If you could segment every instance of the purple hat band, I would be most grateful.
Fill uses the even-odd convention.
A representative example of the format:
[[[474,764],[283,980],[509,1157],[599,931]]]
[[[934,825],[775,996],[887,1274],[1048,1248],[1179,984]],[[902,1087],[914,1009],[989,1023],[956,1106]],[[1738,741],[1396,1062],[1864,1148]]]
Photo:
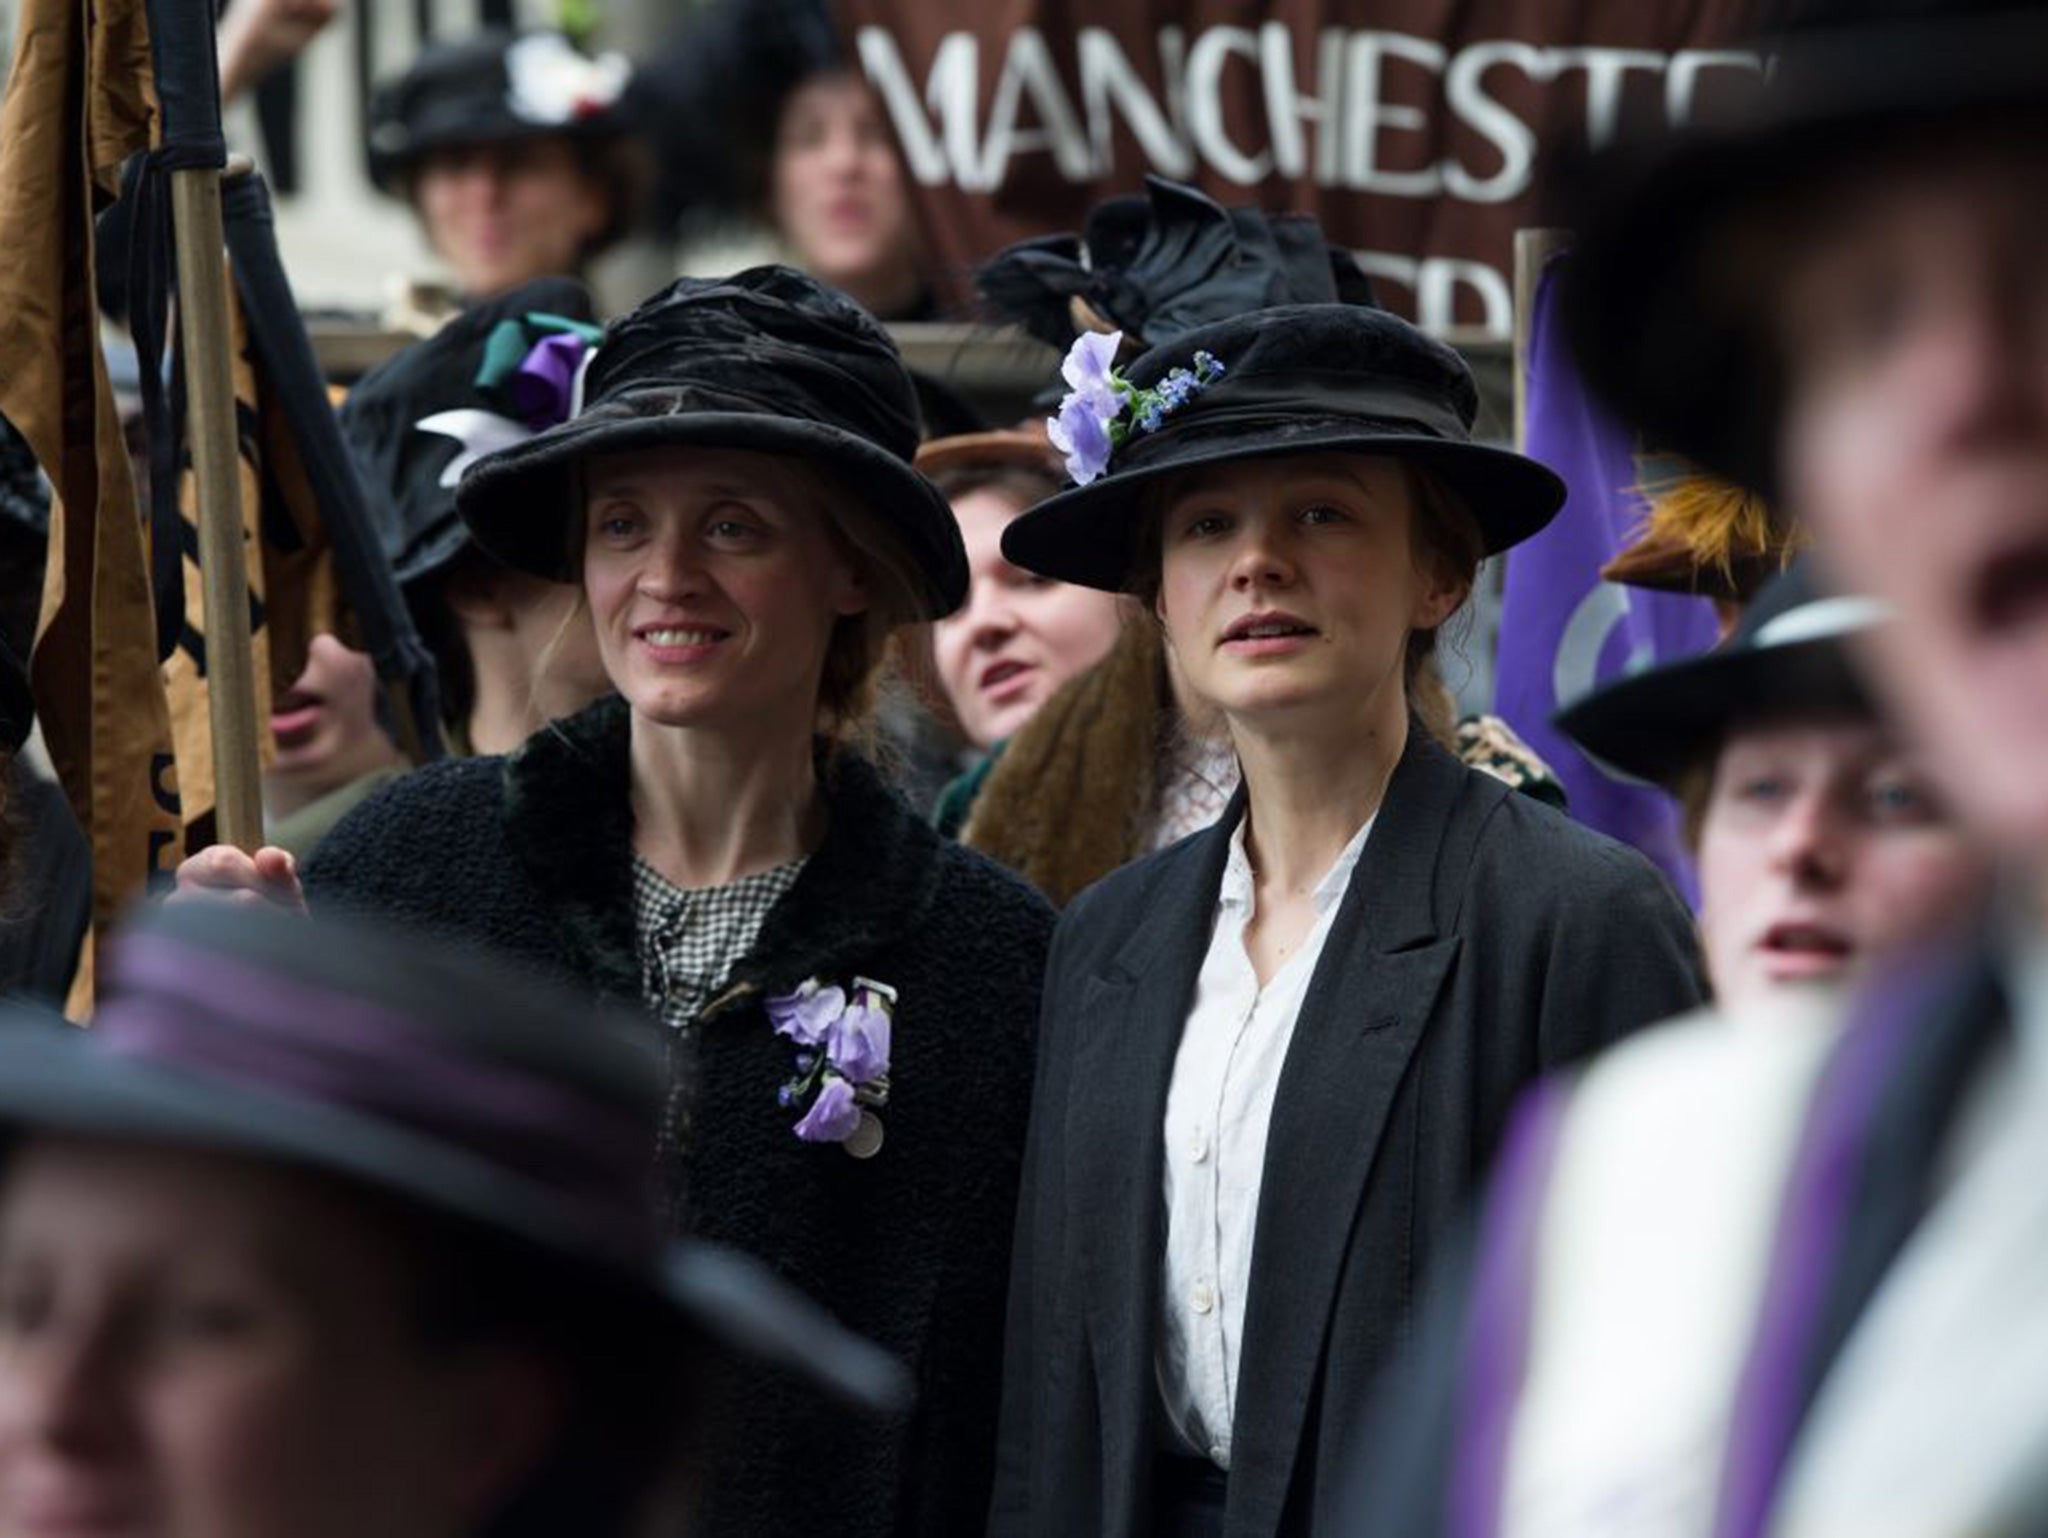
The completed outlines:
[[[112,963],[116,991],[97,1014],[89,1035],[99,1050],[280,1100],[307,1103],[356,1115],[493,1166],[495,1175],[527,1185],[617,1260],[650,1264],[657,1242],[642,1201],[653,1149],[645,1116],[505,1059],[490,1060],[418,1019],[350,995],[332,992],[151,932],[129,934]]]

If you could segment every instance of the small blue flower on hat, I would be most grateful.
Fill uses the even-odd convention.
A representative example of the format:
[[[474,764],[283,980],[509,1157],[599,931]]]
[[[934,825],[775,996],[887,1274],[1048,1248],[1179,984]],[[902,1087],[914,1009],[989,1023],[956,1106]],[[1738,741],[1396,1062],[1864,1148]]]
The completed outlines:
[[[1113,452],[1135,436],[1157,430],[1170,416],[1224,375],[1226,365],[1204,349],[1193,354],[1193,368],[1175,367],[1150,389],[1136,387],[1113,367],[1123,333],[1087,333],[1077,337],[1062,365],[1062,376],[1069,388],[1056,416],[1047,420],[1049,440],[1065,456],[1066,468],[1075,484],[1085,486],[1105,472]]]

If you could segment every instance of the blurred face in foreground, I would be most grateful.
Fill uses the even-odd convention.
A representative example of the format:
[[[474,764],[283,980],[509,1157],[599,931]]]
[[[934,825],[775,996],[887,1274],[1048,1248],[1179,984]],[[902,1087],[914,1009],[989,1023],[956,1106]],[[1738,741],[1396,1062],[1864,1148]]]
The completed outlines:
[[[1022,509],[1015,498],[994,487],[967,491],[951,502],[968,556],[970,584],[966,605],[933,627],[934,652],[941,682],[963,732],[976,747],[985,749],[1016,732],[1066,681],[1098,661],[1114,644],[1122,621],[1116,595],[1046,578],[1014,566],[1001,555],[1001,533]]]
[[[1841,984],[1868,961],[1965,910],[1984,882],[1985,863],[1951,820],[1918,766],[1885,729],[1870,720],[1847,717],[1799,717],[1734,729],[1718,755],[1699,830],[1698,869],[1702,892],[1701,931],[1717,999],[1730,1009],[1762,1004],[1789,987]]]
[[[1899,619],[1876,639],[1872,681],[1889,693],[1968,823],[2039,870],[2048,864],[2048,518],[2048,197],[2048,140],[2036,119],[1895,155],[1837,189],[1786,266],[1782,340],[1789,362],[1788,402],[1778,447],[1788,499],[1844,587],[1891,601]]]
[[[0,1194],[0,1535],[10,1538],[348,1538],[449,1538],[473,1530],[529,1464],[535,1446],[496,1405],[519,1400],[485,1350],[430,1349],[419,1335],[400,1231],[385,1217],[324,1180],[243,1156],[124,1142],[37,1136],[11,1154]]]

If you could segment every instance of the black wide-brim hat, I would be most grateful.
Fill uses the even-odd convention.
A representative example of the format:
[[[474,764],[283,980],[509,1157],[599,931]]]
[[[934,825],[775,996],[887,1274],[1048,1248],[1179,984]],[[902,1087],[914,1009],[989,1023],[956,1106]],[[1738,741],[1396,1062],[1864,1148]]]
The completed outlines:
[[[1800,562],[1762,589],[1726,642],[1712,651],[1627,677],[1591,693],[1556,715],[1555,725],[1588,755],[1639,779],[1668,786],[1716,750],[1729,730],[1743,724],[1790,717],[1876,717],[1880,712],[1861,681],[1849,648],[1852,639],[1886,622],[1888,610],[1877,600],[1856,596],[1828,596],[1817,588],[1808,563]]]
[[[55,1132],[217,1150],[320,1172],[524,1245],[620,1303],[868,1409],[900,1410],[909,1395],[905,1369],[751,1258],[717,1244],[663,1238],[648,1186],[663,1081],[649,1023],[610,1014],[504,962],[461,956],[363,925],[196,900],[146,910],[116,941],[109,988],[89,1030],[23,1009],[0,1011],[0,1133]]]
[[[405,73],[376,87],[366,108],[369,167],[372,180],[384,192],[396,194],[405,175],[427,154],[440,149],[514,141],[546,135],[592,138],[619,137],[634,131],[641,108],[621,67],[580,54],[557,32],[514,33],[493,27],[457,41],[428,44]]]
[[[1774,57],[1772,75],[1740,120],[1621,145],[1581,168],[1566,220],[1577,232],[1564,290],[1564,316],[1582,376],[1614,411],[1649,439],[1768,494],[1776,490],[1775,444],[1785,391],[1774,338],[1772,242],[1782,237],[1763,217],[1769,210],[1811,207],[1811,193],[1847,171],[1874,164],[1888,144],[1980,117],[2031,113],[2032,133],[2048,135],[2048,6],[2004,0],[1827,0],[1804,7],[1793,26],[1763,44]]]
[[[529,318],[562,319],[594,326],[599,318],[590,292],[574,278],[543,278],[464,309],[433,335],[406,347],[365,375],[350,391],[338,414],[344,435],[365,482],[378,535],[400,585],[409,585],[442,570],[472,543],[469,532],[455,512],[455,487],[442,479],[469,447],[457,437],[419,428],[421,422],[447,412],[468,411],[506,417],[515,410],[500,381],[481,379],[491,345],[508,320],[539,336]]]
[[[569,421],[475,462],[457,487],[457,510],[484,549],[509,565],[558,582],[578,579],[583,522],[579,466],[590,456],[677,445],[758,451],[800,463],[861,504],[900,541],[919,582],[922,618],[940,618],[960,606],[967,589],[966,557],[956,522],[944,497],[912,466],[921,436],[916,389],[893,341],[877,321],[837,291],[794,269],[771,264],[721,279],[680,279],[609,325],[585,372],[580,411]]]
[[[1550,469],[1513,451],[1474,443],[1469,436],[1479,403],[1470,372],[1455,351],[1385,311],[1339,303],[1276,306],[1198,328],[1137,357],[1125,376],[1138,390],[1152,389],[1176,369],[1194,370],[1197,352],[1211,355],[1224,371],[1149,431],[1136,431],[1111,455],[1106,472],[1031,509],[1006,527],[1003,554],[1015,564],[1050,577],[1108,591],[1123,591],[1133,578],[1144,489],[1167,475],[1251,459],[1317,452],[1344,451],[1401,458],[1427,470],[1462,502],[1478,524],[1486,555],[1497,553],[1541,530],[1562,506],[1566,488]]]

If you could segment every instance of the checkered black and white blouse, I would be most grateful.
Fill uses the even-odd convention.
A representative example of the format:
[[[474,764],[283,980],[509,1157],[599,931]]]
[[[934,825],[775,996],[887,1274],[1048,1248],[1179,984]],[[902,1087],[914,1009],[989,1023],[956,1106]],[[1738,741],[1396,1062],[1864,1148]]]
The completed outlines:
[[[648,1007],[665,1025],[678,1030],[687,1027],[724,985],[734,965],[752,948],[771,908],[796,882],[808,857],[710,888],[680,888],[636,855],[633,864],[633,895],[643,998]]]

